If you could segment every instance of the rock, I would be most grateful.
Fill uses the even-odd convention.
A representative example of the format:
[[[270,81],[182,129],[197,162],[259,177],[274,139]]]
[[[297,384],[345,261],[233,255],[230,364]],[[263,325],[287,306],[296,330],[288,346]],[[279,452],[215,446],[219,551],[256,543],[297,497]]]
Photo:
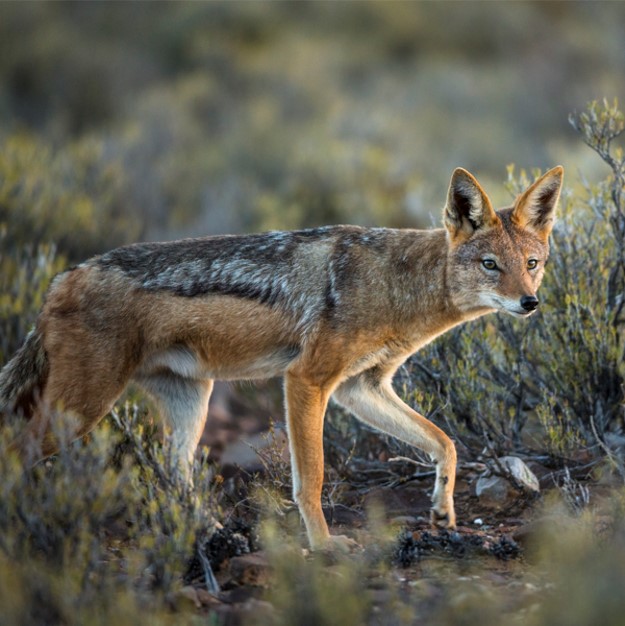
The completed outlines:
[[[178,611],[194,608],[200,608],[202,604],[198,596],[197,591],[193,586],[185,586],[177,591],[169,594],[166,599],[172,609]]]
[[[520,458],[511,456],[499,457],[499,462],[510,471],[511,475],[525,488],[532,492],[538,493],[540,490],[539,482],[536,476]]]
[[[508,480],[499,476],[481,476],[476,483],[476,494],[479,499],[481,504],[491,508],[498,508],[508,504],[510,499],[515,495],[511,486]]]
[[[476,483],[476,492],[481,504],[493,508],[501,508],[509,505],[519,497],[519,493],[507,477],[496,475],[491,475],[487,473],[479,478]],[[537,494],[540,490],[538,479],[522,460],[517,457],[505,456],[498,459],[500,464],[509,471],[512,477],[530,494]]]
[[[221,603],[220,599],[214,595],[210,593],[205,589],[196,589],[197,600],[198,599],[202,606],[206,606],[210,607],[220,605]]]
[[[235,582],[241,585],[266,586],[270,582],[271,567],[266,557],[262,551],[235,557],[230,560],[230,575]]]

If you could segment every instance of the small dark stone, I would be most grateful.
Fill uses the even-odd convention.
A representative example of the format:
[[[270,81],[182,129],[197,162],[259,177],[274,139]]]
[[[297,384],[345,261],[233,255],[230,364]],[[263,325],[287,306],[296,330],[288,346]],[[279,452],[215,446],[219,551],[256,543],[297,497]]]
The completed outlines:
[[[263,586],[268,585],[272,569],[267,559],[260,551],[255,553],[242,556],[234,557],[230,560],[230,573],[234,581],[241,585]]]

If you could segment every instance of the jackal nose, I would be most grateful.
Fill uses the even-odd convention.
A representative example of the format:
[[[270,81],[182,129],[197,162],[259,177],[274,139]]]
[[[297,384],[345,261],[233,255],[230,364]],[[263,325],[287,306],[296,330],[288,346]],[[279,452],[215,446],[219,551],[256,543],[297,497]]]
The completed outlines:
[[[534,311],[538,307],[539,301],[535,296],[524,296],[520,299],[520,303],[522,308],[529,312]]]

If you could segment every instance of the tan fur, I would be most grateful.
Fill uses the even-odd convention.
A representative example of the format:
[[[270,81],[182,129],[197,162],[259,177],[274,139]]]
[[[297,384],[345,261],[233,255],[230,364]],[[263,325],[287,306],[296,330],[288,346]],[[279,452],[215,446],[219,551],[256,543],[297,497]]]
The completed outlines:
[[[444,432],[401,401],[390,385],[395,370],[407,357],[445,331],[465,321],[499,309],[522,317],[531,313],[548,253],[547,241],[562,179],[562,168],[554,168],[534,184],[511,208],[495,212],[486,194],[471,174],[459,168],[453,174],[444,215],[446,229],[426,231],[341,227],[238,238],[216,238],[123,248],[96,258],[54,279],[28,349],[21,352],[0,372],[0,408],[21,412],[28,418],[27,428],[14,446],[28,459],[52,454],[58,445],[53,425],[59,410],[78,417],[77,437],[91,430],[108,411],[131,379],[140,383],[154,396],[171,427],[178,467],[187,474],[204,424],[213,380],[284,376],[287,420],[293,470],[293,489],[313,548],[350,543],[345,537],[331,537],[321,509],[323,474],[323,422],[328,401],[333,398],[364,422],[424,450],[436,461],[437,475],[434,492],[432,522],[455,528],[453,500],[456,460],[455,446]],[[484,266],[492,261],[497,270]]]

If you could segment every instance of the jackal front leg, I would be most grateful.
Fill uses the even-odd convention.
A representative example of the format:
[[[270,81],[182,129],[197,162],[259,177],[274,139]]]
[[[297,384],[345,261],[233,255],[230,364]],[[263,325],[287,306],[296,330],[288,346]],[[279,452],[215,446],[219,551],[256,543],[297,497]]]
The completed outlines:
[[[324,474],[323,425],[329,392],[321,387],[305,381],[293,374],[286,374],[285,379],[285,386],[287,422],[292,471],[293,496],[298,505],[305,524],[310,545],[312,550],[337,547],[348,551],[357,545],[353,540],[343,536],[331,536],[322,511],[321,498]]]
[[[456,469],[456,451],[453,442],[441,429],[405,404],[395,393],[388,379],[374,371],[369,371],[345,382],[334,393],[334,399],[367,424],[426,452],[436,463],[436,477],[431,515],[431,522],[437,526],[454,529],[456,525],[453,497]]]

